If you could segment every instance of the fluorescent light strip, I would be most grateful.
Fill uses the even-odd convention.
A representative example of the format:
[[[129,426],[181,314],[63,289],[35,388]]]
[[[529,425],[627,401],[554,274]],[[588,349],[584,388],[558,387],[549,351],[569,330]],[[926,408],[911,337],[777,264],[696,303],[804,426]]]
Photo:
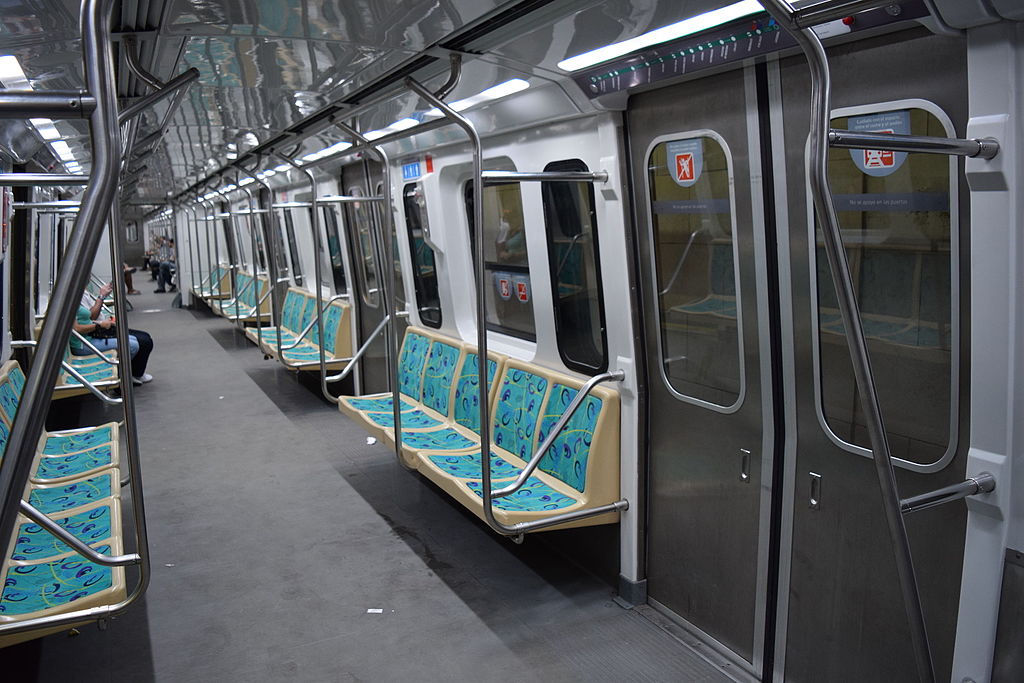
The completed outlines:
[[[0,80],[7,89],[30,89],[31,85],[16,56],[10,55],[0,56]]]
[[[743,17],[763,11],[763,7],[755,0],[742,0],[742,1],[686,19],[627,40],[611,44],[558,62],[558,68],[571,72],[595,65],[648,47],[700,32]]]

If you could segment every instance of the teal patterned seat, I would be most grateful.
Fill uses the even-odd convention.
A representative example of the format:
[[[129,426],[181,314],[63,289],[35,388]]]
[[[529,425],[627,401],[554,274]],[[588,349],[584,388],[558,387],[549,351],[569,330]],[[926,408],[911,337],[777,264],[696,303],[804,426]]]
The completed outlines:
[[[427,456],[430,462],[450,476],[462,479],[480,479],[482,466],[480,451],[475,452],[446,455],[433,455]],[[492,479],[512,479],[518,476],[522,470],[519,466],[509,463],[496,453],[491,452],[490,465]]]
[[[403,429],[407,427],[412,429],[437,427],[443,424],[440,420],[432,417],[416,408],[412,410],[403,412],[401,417],[402,421]],[[385,413],[366,413],[365,418],[376,425],[387,428],[393,428],[395,423],[393,413]]]
[[[528,462],[532,454],[534,437],[548,383],[545,378],[522,369],[510,367],[506,372],[499,390],[499,395],[492,419],[492,442]]]
[[[44,456],[39,459],[39,463],[35,472],[32,476],[33,480],[40,482],[77,477],[96,472],[113,464],[113,450],[111,444],[106,444],[84,451],[67,455]]]
[[[28,502],[45,514],[59,513],[102,500],[111,496],[113,487],[112,474],[108,472],[82,481],[78,481],[58,486],[43,488],[36,488],[31,491]]]
[[[12,554],[12,559],[21,562],[36,562],[59,556],[71,552],[71,548],[56,538],[42,527],[34,523],[20,525],[17,535],[15,548]],[[110,505],[101,505],[69,517],[54,520],[57,524],[88,545],[93,546],[97,543],[108,540],[114,532]]]
[[[67,454],[89,449],[112,442],[114,437],[114,427],[108,424],[85,431],[77,431],[70,433],[52,433],[46,437],[42,451],[43,456]]]
[[[346,398],[346,402],[353,408],[360,411],[371,412],[385,412],[393,410],[393,399],[391,394],[381,397],[350,397]],[[409,398],[402,396],[402,411],[406,412],[417,409]]]
[[[460,354],[460,349],[450,344],[436,340],[432,342],[423,373],[420,397],[420,403],[447,418],[451,406],[450,389]],[[417,407],[403,414],[402,420],[403,432],[406,428],[415,429],[431,428],[440,426],[444,423]],[[373,423],[385,427],[394,427],[394,417],[392,413],[368,413],[364,416]]]
[[[591,395],[584,400],[540,460],[538,468],[562,481],[581,493],[585,490],[587,464],[594,431],[602,406],[601,399]],[[538,433],[538,445],[545,439],[577,394],[578,390],[559,384],[553,384]]]
[[[501,510],[513,512],[533,512],[557,510],[569,507],[578,503],[577,499],[566,496],[534,477],[530,477],[521,488],[508,496],[492,499],[494,507]],[[477,496],[482,498],[482,488],[479,481],[468,481],[465,485]]]
[[[3,592],[0,596],[0,615],[11,616],[32,613],[57,607],[109,589],[113,586],[112,568],[91,563],[76,554],[61,559],[35,564],[9,567],[4,578]],[[110,551],[109,545],[98,549],[105,554]]]
[[[441,429],[426,431],[402,431],[402,441],[403,448],[418,450],[441,451],[455,451],[478,447],[480,442],[468,438],[449,426]]]
[[[407,329],[399,358],[398,383],[403,403],[409,403],[408,408],[403,408],[403,413],[416,409],[415,400],[420,396],[423,372],[431,342],[429,338],[411,329]],[[392,395],[369,397],[342,397],[339,403],[341,409],[347,409],[357,418],[368,412],[379,412],[384,413],[393,411]]]

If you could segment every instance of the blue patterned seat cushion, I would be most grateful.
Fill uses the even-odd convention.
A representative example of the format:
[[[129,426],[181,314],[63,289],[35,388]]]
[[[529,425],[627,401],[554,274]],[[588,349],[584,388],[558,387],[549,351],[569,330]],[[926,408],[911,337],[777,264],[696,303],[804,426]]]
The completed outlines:
[[[366,412],[387,412],[393,410],[393,404],[392,395],[381,397],[350,397],[346,398],[346,403],[353,409]],[[414,405],[410,403],[408,399],[404,397],[402,399],[402,412],[407,412],[417,409]]]
[[[455,370],[460,354],[459,348],[440,341],[434,341],[431,346],[424,370],[422,382],[421,401],[424,405],[445,416],[449,416],[451,386],[455,375]]]
[[[436,455],[428,456],[430,461],[441,470],[453,477],[465,479],[480,479],[482,470],[480,451],[474,453],[451,455]],[[492,479],[512,479],[519,475],[521,468],[505,460],[498,455],[492,452],[490,462],[491,475]]]
[[[10,381],[0,382],[0,410],[7,419],[12,422],[17,410],[20,400],[20,391],[17,391]]]
[[[7,616],[26,614],[61,606],[87,596],[93,595],[112,587],[112,568],[91,563],[76,554],[59,560],[24,566],[11,566],[5,576],[3,591],[0,595],[0,614]],[[109,552],[108,545],[98,549],[105,554]]]
[[[427,428],[439,426],[442,422],[417,409],[403,412],[401,419],[403,428]],[[393,412],[389,413],[377,413],[369,412],[364,415],[374,424],[385,427],[394,427],[394,417]]]
[[[592,395],[587,397],[574,413],[542,458],[538,466],[542,470],[571,486],[578,491],[583,492],[586,484],[586,471],[594,432],[602,407],[602,400]],[[538,445],[545,439],[577,394],[578,390],[559,384],[554,384],[544,411],[538,435]]]
[[[113,460],[111,444],[105,444],[89,450],[67,455],[41,457],[36,471],[32,478],[39,480],[49,480],[82,475],[110,465]]]
[[[88,382],[93,383],[115,379],[115,366],[106,365],[93,369],[76,369],[82,377],[84,377]],[[78,385],[82,383],[68,372],[64,379],[64,383],[70,385]]]
[[[399,360],[399,390],[404,394],[418,400],[421,395],[422,376],[430,344],[430,339],[414,332],[407,331],[403,344]]]
[[[480,421],[479,392],[478,355],[474,353],[469,353],[463,363],[456,385],[454,419],[456,423],[478,434]],[[492,385],[497,366],[497,362],[488,359],[488,384]]]
[[[71,552],[71,548],[37,524],[21,524],[18,531],[15,549],[11,558],[18,561],[39,561]],[[91,546],[99,542],[110,538],[112,533],[111,506],[103,505],[73,516],[54,520],[63,528],[85,543]]]
[[[84,480],[50,488],[41,488],[32,490],[29,497],[29,503],[45,514],[57,513],[101,500],[110,496],[112,489],[111,474],[107,473]]]
[[[506,370],[503,382],[499,390],[499,396],[492,421],[493,425],[492,442],[525,460],[530,460],[534,446],[534,436],[539,418],[542,403],[548,384],[546,379],[521,369],[511,367]]]
[[[511,512],[530,512],[556,510],[569,507],[576,504],[577,500],[562,494],[535,478],[530,477],[522,487],[510,495],[501,498],[491,499],[495,508]],[[479,481],[470,481],[465,484],[473,493],[482,498],[482,489]]]
[[[56,455],[67,454],[92,448],[104,444],[110,443],[113,439],[113,427],[106,425],[92,430],[68,434],[51,434],[45,439],[42,455]]]
[[[439,430],[429,431],[402,431],[403,446],[414,449],[427,450],[462,450],[479,447],[479,443],[464,436],[452,428],[444,428]]]

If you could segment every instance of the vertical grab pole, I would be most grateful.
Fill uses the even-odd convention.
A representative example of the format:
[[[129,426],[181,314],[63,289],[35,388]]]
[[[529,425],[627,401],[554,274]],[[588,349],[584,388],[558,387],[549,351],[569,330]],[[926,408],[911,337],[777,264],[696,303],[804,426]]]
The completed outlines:
[[[49,307],[49,315],[41,333],[33,366],[27,378],[20,407],[15,418],[6,451],[7,455],[0,467],[0,543],[6,544],[14,528],[25,483],[30,473],[37,443],[43,429],[52,390],[60,370],[65,346],[91,267],[118,184],[120,142],[110,29],[113,0],[83,0],[81,9],[82,45],[87,86],[97,105],[89,118],[90,137],[92,142],[93,165],[76,226],[68,242],[62,275],[55,284]]]
[[[211,237],[212,220],[211,222],[207,202],[212,200],[200,200],[199,201],[203,209],[204,216],[203,218],[205,237],[207,261],[211,268],[212,275],[212,264],[216,262],[219,268],[219,256],[214,256],[211,246]],[[218,278],[217,283],[217,290],[219,296],[223,294],[221,282],[223,278]],[[211,280],[210,287],[210,295],[213,296],[213,283]]]
[[[316,320],[318,335],[318,342],[320,373],[320,383],[322,395],[331,403],[338,404],[339,400],[331,395],[327,386],[325,379],[327,375],[324,345],[324,337],[322,287],[322,281],[320,255],[322,250],[320,236],[318,194],[315,179],[311,171],[297,164],[291,159],[277,152],[271,153],[306,176],[310,186],[311,194],[311,228],[313,235],[314,253],[314,276],[316,280],[314,293],[316,298]]]
[[[269,245],[266,249],[268,286],[272,289],[270,291],[272,312],[271,317],[272,324],[275,319],[275,315],[273,309],[276,286],[276,280],[275,269],[272,265],[272,262]],[[254,197],[248,186],[239,186],[248,198],[249,220],[250,231],[254,231],[253,218],[256,210]],[[262,316],[259,309],[261,304],[257,295],[256,315],[257,319],[256,324],[257,347],[262,349]],[[268,236],[264,232],[263,236],[264,244],[267,245],[272,241],[272,236]],[[254,174],[249,174],[255,180]]]
[[[127,351],[129,347],[128,337],[126,291],[123,277],[114,277],[114,301],[117,320],[116,331],[118,346],[118,367],[124,425],[127,440],[128,480],[131,485],[131,496],[136,542],[136,552],[140,555],[139,591],[145,592],[150,579],[150,561],[138,434],[135,406],[134,388],[131,379],[131,355]],[[111,207],[109,229],[111,259],[116,264],[122,264],[125,234],[121,218],[121,209],[119,201],[115,201]]]
[[[250,212],[247,217],[247,223],[250,236],[250,243],[253,257],[252,282],[250,286],[250,290],[255,290],[254,299],[256,303],[255,310],[257,318],[257,328],[259,325],[259,290],[257,286],[259,269],[259,259],[258,246],[256,234],[253,228],[252,220],[251,207]],[[239,302],[235,301],[235,324],[237,327],[241,319]],[[235,185],[240,188],[241,174],[236,169],[235,178]],[[230,204],[229,211],[233,222],[235,214],[230,211]]]
[[[511,529],[495,519],[492,503],[490,455],[490,434],[488,394],[489,390],[487,371],[486,290],[487,284],[484,269],[484,257],[482,151],[481,139],[472,122],[454,110],[415,80],[407,77],[406,84],[427,102],[441,111],[444,116],[462,128],[471,141],[473,164],[473,227],[475,238],[473,263],[476,280],[476,297],[479,399],[480,407],[481,481],[484,518],[494,530],[503,535],[517,536],[521,533]]]
[[[394,245],[391,237],[395,230],[393,226],[394,215],[392,199],[389,159],[386,153],[368,140],[352,127],[339,122],[337,126],[361,145],[372,151],[381,163],[382,173],[383,204],[379,229],[379,240],[384,262],[381,267],[387,269],[388,275],[386,279],[383,272],[379,273],[379,287],[383,287],[388,333],[386,345],[386,365],[392,392],[395,449],[398,462],[405,467],[402,457],[402,444],[401,395],[398,373],[397,312],[395,308],[395,286],[393,249]],[[368,195],[374,195],[367,176]]]
[[[800,45],[808,61],[812,83],[809,143],[810,182],[815,211],[820,220],[829,264],[832,271],[858,389],[862,403],[889,532],[893,548],[919,679],[924,683],[936,680],[923,611],[889,446],[877,394],[859,307],[828,179],[827,169],[828,139],[831,110],[830,76],[827,58],[821,41],[811,28],[800,29],[793,24],[794,8],[785,0],[762,0],[762,5],[779,23],[783,24]]]
[[[283,355],[281,331],[282,323],[282,306],[277,289],[277,285],[279,278],[278,257],[276,250],[275,230],[279,235],[279,228],[273,206],[273,191],[269,184],[262,179],[255,173],[251,173],[255,183],[264,188],[269,194],[269,200],[267,208],[268,220],[265,224],[266,230],[264,236],[268,251],[269,278],[272,284],[271,297],[272,321],[275,331],[276,346],[279,361],[287,367],[289,366]],[[257,158],[257,163],[254,169],[259,167],[260,158]],[[262,339],[261,332],[257,332],[258,339]]]
[[[194,251],[195,243],[193,238],[194,216],[194,212],[190,206],[184,203],[177,205],[183,210],[187,212],[189,217],[186,217],[186,233],[188,240],[188,244],[187,249],[189,258],[190,278],[190,291],[194,291],[196,282],[196,276],[195,255]],[[179,287],[179,290],[184,292],[184,290]],[[201,287],[201,279],[200,281],[200,289]]]

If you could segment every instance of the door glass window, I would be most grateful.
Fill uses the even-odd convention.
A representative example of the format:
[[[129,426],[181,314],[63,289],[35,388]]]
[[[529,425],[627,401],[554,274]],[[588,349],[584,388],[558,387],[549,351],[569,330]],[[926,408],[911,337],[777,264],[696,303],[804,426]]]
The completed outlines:
[[[607,368],[605,327],[598,252],[594,189],[592,183],[560,182],[543,182],[541,187],[551,275],[554,319],[559,352],[567,367],[588,374],[600,372]],[[579,159],[549,163],[544,171],[588,171],[586,165]]]
[[[327,247],[333,279],[335,294],[347,292],[347,286],[342,253],[342,245],[336,205],[324,205],[323,210],[324,225],[327,238]]]
[[[518,183],[497,184],[483,187],[483,207],[484,265],[486,276],[486,288],[487,328],[532,341],[536,339],[532,288],[528,261],[527,246],[520,188]],[[467,182],[464,192],[471,242],[475,255],[475,239],[473,195],[472,182]]]
[[[345,205],[347,223],[354,228],[356,242],[353,246],[354,250],[353,257],[361,285],[360,290],[363,303],[372,308],[379,307],[379,291],[377,266],[373,244],[372,227],[373,213],[372,202],[350,202]],[[348,190],[349,195],[359,197],[366,195],[361,187],[353,187]]]
[[[717,138],[704,134],[662,142],[653,148],[647,161],[652,220],[656,285],[663,375],[670,388],[680,395],[724,407],[735,406],[741,394],[740,336],[733,234],[732,187],[728,153]]]
[[[426,214],[425,198],[419,185],[415,183],[405,185],[403,193],[403,202],[409,246],[413,268],[413,275],[419,316],[422,323],[430,327],[439,328],[442,322],[442,317],[438,287],[438,281],[434,251],[424,239],[424,222]]]
[[[828,158],[829,176],[866,335],[880,403],[894,457],[920,464],[931,464],[942,458],[950,444],[956,313],[953,304],[953,246],[958,237],[951,221],[950,191],[955,167],[946,156],[883,151],[831,149]],[[830,269],[819,229],[816,233],[818,344],[822,411],[831,433],[848,444],[870,448]],[[831,127],[862,132],[879,132],[946,137],[952,134],[934,114],[920,108],[835,118]]]
[[[296,239],[294,223],[291,210],[285,210],[284,215],[285,220],[284,223],[293,279],[296,285],[302,286],[303,282],[303,278],[298,246]]]

